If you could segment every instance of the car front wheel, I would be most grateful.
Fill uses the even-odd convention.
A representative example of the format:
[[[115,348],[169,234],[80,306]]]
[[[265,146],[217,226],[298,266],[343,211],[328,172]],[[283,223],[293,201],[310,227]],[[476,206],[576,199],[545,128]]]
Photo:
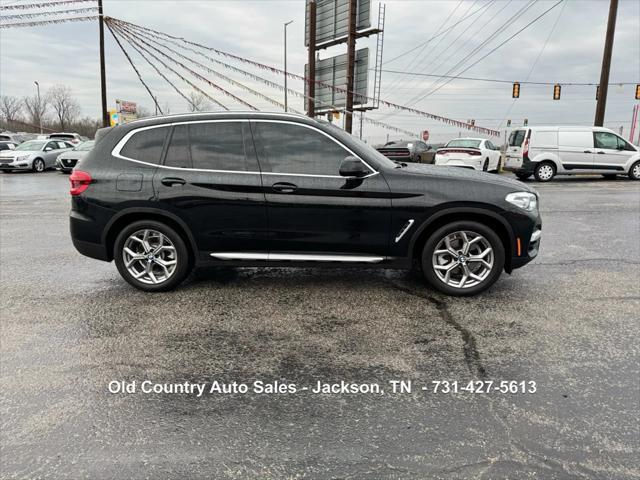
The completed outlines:
[[[45,164],[43,160],[39,158],[38,158],[34,160],[32,167],[34,172],[39,173],[43,172],[45,169]]]
[[[631,167],[629,171],[629,175],[630,179],[635,180],[640,180],[640,161],[634,163]]]
[[[114,257],[116,265],[121,275],[128,283],[141,290],[150,292],[171,290],[183,281],[188,274],[190,269],[188,249],[182,237],[174,230],[165,224],[155,221],[139,221],[133,223],[122,230],[115,241],[114,250]]]
[[[471,221],[457,221],[440,228],[428,239],[423,250],[422,259],[422,268],[428,282],[436,289],[446,294],[454,296],[465,296],[474,295],[486,290],[499,278],[504,267],[505,257],[504,247],[500,239],[494,231],[485,225]]]

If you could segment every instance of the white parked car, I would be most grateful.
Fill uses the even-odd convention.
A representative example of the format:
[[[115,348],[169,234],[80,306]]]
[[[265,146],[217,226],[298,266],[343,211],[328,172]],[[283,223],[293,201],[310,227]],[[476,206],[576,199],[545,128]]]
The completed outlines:
[[[437,150],[435,157],[435,165],[439,165],[460,167],[483,171],[499,172],[501,165],[501,153],[497,147],[489,140],[473,138],[457,138],[447,143],[444,147]]]
[[[519,179],[524,180],[533,175],[537,181],[543,182],[552,180],[557,175],[570,175],[582,173],[601,174],[607,178],[612,178],[619,174],[627,174],[631,179],[640,180],[640,149],[608,129],[600,127],[584,127],[550,126],[548,127],[532,127],[513,130],[510,136],[506,154],[505,169],[513,171]]]
[[[42,172],[48,168],[55,167],[56,158],[60,153],[72,149],[73,145],[67,142],[59,140],[30,140],[18,145],[14,150],[5,150],[0,152],[0,170],[7,173],[17,170],[31,170],[35,172]]]

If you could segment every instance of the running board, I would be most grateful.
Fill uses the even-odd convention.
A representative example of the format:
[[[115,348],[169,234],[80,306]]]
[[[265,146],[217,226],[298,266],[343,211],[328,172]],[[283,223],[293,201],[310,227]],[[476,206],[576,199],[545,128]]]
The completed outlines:
[[[260,253],[224,252],[212,252],[209,256],[222,260],[251,260],[274,261],[288,261],[311,262],[334,262],[357,263],[378,263],[384,260],[386,257],[372,256],[342,255],[323,255],[301,254]]]

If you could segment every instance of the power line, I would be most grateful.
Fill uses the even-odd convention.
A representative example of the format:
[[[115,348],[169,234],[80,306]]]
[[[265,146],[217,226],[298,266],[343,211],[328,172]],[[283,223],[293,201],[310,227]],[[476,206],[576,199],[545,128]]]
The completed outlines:
[[[469,77],[457,75],[448,75],[432,74],[412,72],[384,69],[381,70],[386,73],[403,74],[424,77],[443,78],[457,80],[478,81],[496,83],[512,84],[516,81],[521,84],[538,85],[543,85],[547,86],[551,85],[560,84],[564,86],[597,86],[599,83],[569,82],[564,82],[560,81],[552,82],[526,81],[501,79],[497,79],[477,77]],[[611,84],[616,85],[636,85],[638,82],[613,82],[612,80]],[[372,71],[375,69],[370,69],[368,70]]]
[[[88,8],[72,9],[51,11],[35,12],[24,13],[20,14],[8,15],[3,15],[0,19],[1,21],[14,20],[36,18],[42,16],[71,15],[76,15],[82,13],[89,13],[98,11],[98,7],[86,7]]]
[[[503,46],[516,36],[538,21],[540,19],[564,1],[565,0],[560,0],[533,20],[509,37],[504,41],[498,45],[467,67],[457,74],[464,73],[477,64],[485,58]],[[421,96],[417,101],[419,101],[423,99],[427,96],[437,91],[451,82],[451,79],[445,82],[431,91]]]
[[[68,18],[57,19],[51,20],[45,20],[30,22],[26,22],[3,24],[0,23],[0,29],[8,28],[23,27],[31,27],[71,22],[89,21],[98,19],[99,18],[98,14],[93,16],[88,16]]]

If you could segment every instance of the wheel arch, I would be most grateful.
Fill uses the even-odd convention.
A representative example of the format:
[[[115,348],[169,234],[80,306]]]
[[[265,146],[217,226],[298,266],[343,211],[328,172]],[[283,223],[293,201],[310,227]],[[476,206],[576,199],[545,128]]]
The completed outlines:
[[[192,234],[186,223],[177,216],[163,210],[151,208],[134,208],[124,210],[115,215],[105,227],[102,238],[102,242],[106,249],[106,253],[109,261],[113,260],[113,248],[119,232],[128,225],[136,221],[145,220],[153,220],[166,224],[173,229],[181,236],[185,243],[189,252],[189,259],[192,265],[196,261],[197,251],[197,246]]]
[[[434,231],[447,224],[457,221],[475,221],[491,228],[495,231],[502,242],[505,250],[505,269],[509,274],[512,270],[511,263],[511,259],[515,250],[515,236],[511,227],[506,220],[496,213],[490,210],[479,207],[455,207],[443,210],[435,214],[428,219],[416,229],[410,241],[409,250],[411,261],[413,261],[420,258],[422,250],[427,240]]]

